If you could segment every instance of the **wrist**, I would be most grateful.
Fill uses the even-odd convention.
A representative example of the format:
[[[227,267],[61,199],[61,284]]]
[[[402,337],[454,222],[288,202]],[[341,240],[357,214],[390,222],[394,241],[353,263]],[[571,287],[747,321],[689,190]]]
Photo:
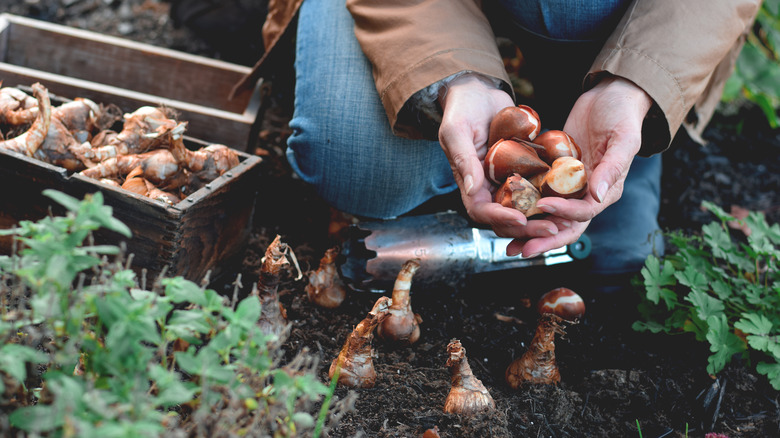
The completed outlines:
[[[439,88],[438,101],[442,108],[446,108],[446,103],[449,97],[463,91],[469,92],[474,91],[480,93],[493,94],[500,93],[500,96],[509,101],[508,105],[513,105],[512,98],[506,92],[502,90],[502,83],[500,80],[485,76],[481,74],[472,72],[465,72],[456,76],[445,85]]]
[[[620,76],[609,75],[600,80],[594,88],[602,88],[603,90],[616,91],[632,102],[634,107],[643,118],[646,115],[652,106],[654,101],[644,90],[632,81]]]

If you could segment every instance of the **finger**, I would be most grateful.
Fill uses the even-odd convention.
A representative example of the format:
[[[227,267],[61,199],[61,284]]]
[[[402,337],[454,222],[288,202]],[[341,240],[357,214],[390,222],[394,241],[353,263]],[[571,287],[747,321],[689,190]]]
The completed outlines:
[[[609,204],[599,203],[595,201],[589,192],[583,199],[568,199],[557,197],[546,197],[542,198],[538,201],[537,205],[541,210],[562,220],[567,220],[571,222],[582,222],[589,221],[602,211]]]
[[[473,140],[473,136],[468,129],[456,127],[449,125],[440,129],[439,136],[440,144],[446,154],[457,182],[461,188],[462,192],[465,196],[471,196],[482,186],[484,178],[482,162],[477,155],[477,146]]]
[[[510,230],[515,227],[523,227],[528,223],[527,218],[520,212],[514,209],[505,207],[493,201],[488,191],[485,188],[486,198],[482,198],[474,202],[468,203],[464,200],[468,215],[475,221],[489,226],[494,229]],[[507,235],[512,234],[509,230]],[[479,196],[479,193],[474,196]]]
[[[504,225],[500,224],[493,227],[494,232],[500,237],[509,237],[517,239],[528,239],[536,237],[548,237],[557,234],[560,228],[556,222],[549,220],[540,220],[536,220],[528,221],[528,225],[524,226],[516,223],[509,223]]]
[[[607,194],[615,185],[619,181],[624,180],[632,161],[638,150],[639,140],[623,136],[619,136],[614,139],[611,139],[604,155],[598,164],[593,170],[589,183],[590,193],[597,202],[604,203],[607,199]]]
[[[525,257],[534,257],[542,253],[550,250],[559,248],[565,245],[571,244],[577,241],[585,230],[590,222],[578,222],[570,228],[564,229],[555,235],[544,237],[537,237],[529,239],[524,242],[521,240],[512,242],[507,247],[507,254],[511,255],[509,251],[519,251],[514,254],[521,253]]]

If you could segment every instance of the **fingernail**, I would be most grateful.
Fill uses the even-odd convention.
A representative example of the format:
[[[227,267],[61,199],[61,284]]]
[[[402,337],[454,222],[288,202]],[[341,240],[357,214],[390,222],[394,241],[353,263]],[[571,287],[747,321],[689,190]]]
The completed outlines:
[[[506,254],[509,257],[513,257],[518,255],[519,253],[520,255],[521,250],[511,250],[507,249]]]
[[[547,232],[551,235],[556,235],[558,232],[557,228],[551,227],[547,228],[546,227]]]
[[[552,214],[556,212],[556,210],[554,207],[547,205],[537,205],[539,206],[537,207],[546,213]]]
[[[600,203],[604,201],[605,196],[608,189],[608,186],[606,182],[601,182],[598,187],[597,190],[597,196],[598,200]]]
[[[535,257],[539,255],[539,253],[533,253],[529,254],[523,254],[523,257],[526,258],[531,258]]]
[[[519,223],[524,226],[527,225],[527,218],[523,217],[521,218],[516,219],[516,222]]]
[[[571,228],[572,226],[572,222],[568,221],[561,221],[560,224],[565,228]]]
[[[469,195],[471,194],[471,191],[473,187],[473,177],[470,175],[466,175],[464,179],[464,183],[466,187],[466,194]]]

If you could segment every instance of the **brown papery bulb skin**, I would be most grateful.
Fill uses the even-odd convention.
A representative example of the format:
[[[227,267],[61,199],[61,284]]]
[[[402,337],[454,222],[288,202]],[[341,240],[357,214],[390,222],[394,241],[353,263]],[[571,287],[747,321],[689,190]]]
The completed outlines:
[[[417,341],[420,336],[420,327],[421,317],[413,312],[411,306],[410,290],[413,276],[420,267],[420,259],[410,259],[404,263],[395,281],[392,296],[392,304],[390,307],[388,317],[378,326],[377,333],[379,337],[386,341],[411,344]]]
[[[539,157],[549,164],[561,157],[572,157],[577,159],[581,159],[582,155],[580,147],[576,144],[572,137],[563,131],[559,130],[550,130],[540,134],[532,142],[541,146],[542,151],[537,150]]]
[[[283,337],[286,333],[288,324],[286,310],[278,299],[278,286],[280,282],[282,270],[290,265],[287,255],[290,251],[289,246],[281,241],[281,236],[277,235],[266,250],[258,280],[250,295],[257,296],[261,304],[261,313],[257,323],[263,332]]]
[[[531,107],[524,105],[516,105],[518,106],[506,107],[499,111],[493,118],[489,127],[489,134],[488,145],[492,145],[500,139],[509,139],[532,140],[539,134],[541,126],[539,115]]]
[[[497,184],[501,184],[512,174],[516,173],[526,178],[546,171],[551,168],[548,164],[541,160],[534,149],[522,143],[512,140],[501,139],[490,147],[485,158],[485,164],[486,174],[491,181]]]
[[[561,287],[549,291],[540,297],[537,306],[537,310],[539,314],[552,313],[568,321],[573,321],[581,318],[585,312],[585,304],[582,298],[575,292],[569,288]]]
[[[80,145],[67,128],[60,120],[52,116],[47,134],[45,139],[33,156],[37,159],[62,167],[72,172],[77,172],[86,168],[86,165],[74,151],[74,148],[80,147]]]
[[[564,331],[560,324],[565,320],[555,315],[548,313],[541,316],[534,336],[528,350],[519,358],[513,361],[506,369],[505,378],[511,388],[516,389],[525,383],[542,384],[557,384],[561,379],[555,356],[555,347],[554,340],[556,334],[564,335]]]
[[[441,438],[440,434],[439,433],[438,426],[434,426],[433,428],[428,429],[423,433],[422,438]]]
[[[541,198],[541,194],[536,187],[520,175],[515,174],[509,177],[499,188],[494,195],[494,201],[505,207],[517,209],[527,217],[545,213],[535,205]]]
[[[327,250],[321,260],[318,269],[309,275],[309,283],[305,289],[309,300],[319,306],[327,308],[335,308],[341,305],[346,296],[346,287],[343,281],[338,275],[336,267],[336,259],[340,251],[338,247],[334,247]]]
[[[34,96],[37,101],[38,109],[36,116],[29,129],[25,132],[16,137],[0,141],[0,149],[12,151],[32,157],[43,143],[47,136],[50,126],[52,109],[48,91],[44,86],[39,83],[34,83],[32,86]]]
[[[444,412],[465,415],[472,415],[486,411],[494,410],[496,405],[491,395],[479,379],[473,373],[467,359],[465,349],[457,339],[452,339],[447,347],[448,357],[446,364],[450,371],[451,379],[451,389],[445,401]]]
[[[579,199],[585,196],[587,189],[587,173],[585,169],[584,163],[573,157],[560,157],[553,162],[551,168],[546,174],[542,181],[540,189],[542,196],[547,196],[560,197],[570,199]]]
[[[373,363],[373,349],[371,344],[374,329],[388,316],[389,307],[392,302],[389,297],[382,296],[375,303],[372,309],[368,314],[353,330],[347,338],[339,354],[332,362],[329,369],[329,378],[332,379],[338,369],[339,371],[337,384],[344,387],[355,388],[370,388],[375,385],[377,376]]]

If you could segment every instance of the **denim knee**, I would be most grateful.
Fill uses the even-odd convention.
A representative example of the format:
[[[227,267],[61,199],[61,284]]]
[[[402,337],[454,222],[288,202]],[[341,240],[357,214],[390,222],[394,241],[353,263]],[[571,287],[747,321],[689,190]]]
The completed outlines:
[[[437,142],[402,139],[397,137],[369,136],[366,131],[346,128],[340,135],[321,135],[329,130],[322,127],[328,120],[298,119],[293,134],[288,141],[287,158],[293,169],[302,179],[313,186],[320,197],[335,208],[348,213],[368,218],[386,219],[402,215],[435,196],[450,192],[457,188],[447,159]]]

